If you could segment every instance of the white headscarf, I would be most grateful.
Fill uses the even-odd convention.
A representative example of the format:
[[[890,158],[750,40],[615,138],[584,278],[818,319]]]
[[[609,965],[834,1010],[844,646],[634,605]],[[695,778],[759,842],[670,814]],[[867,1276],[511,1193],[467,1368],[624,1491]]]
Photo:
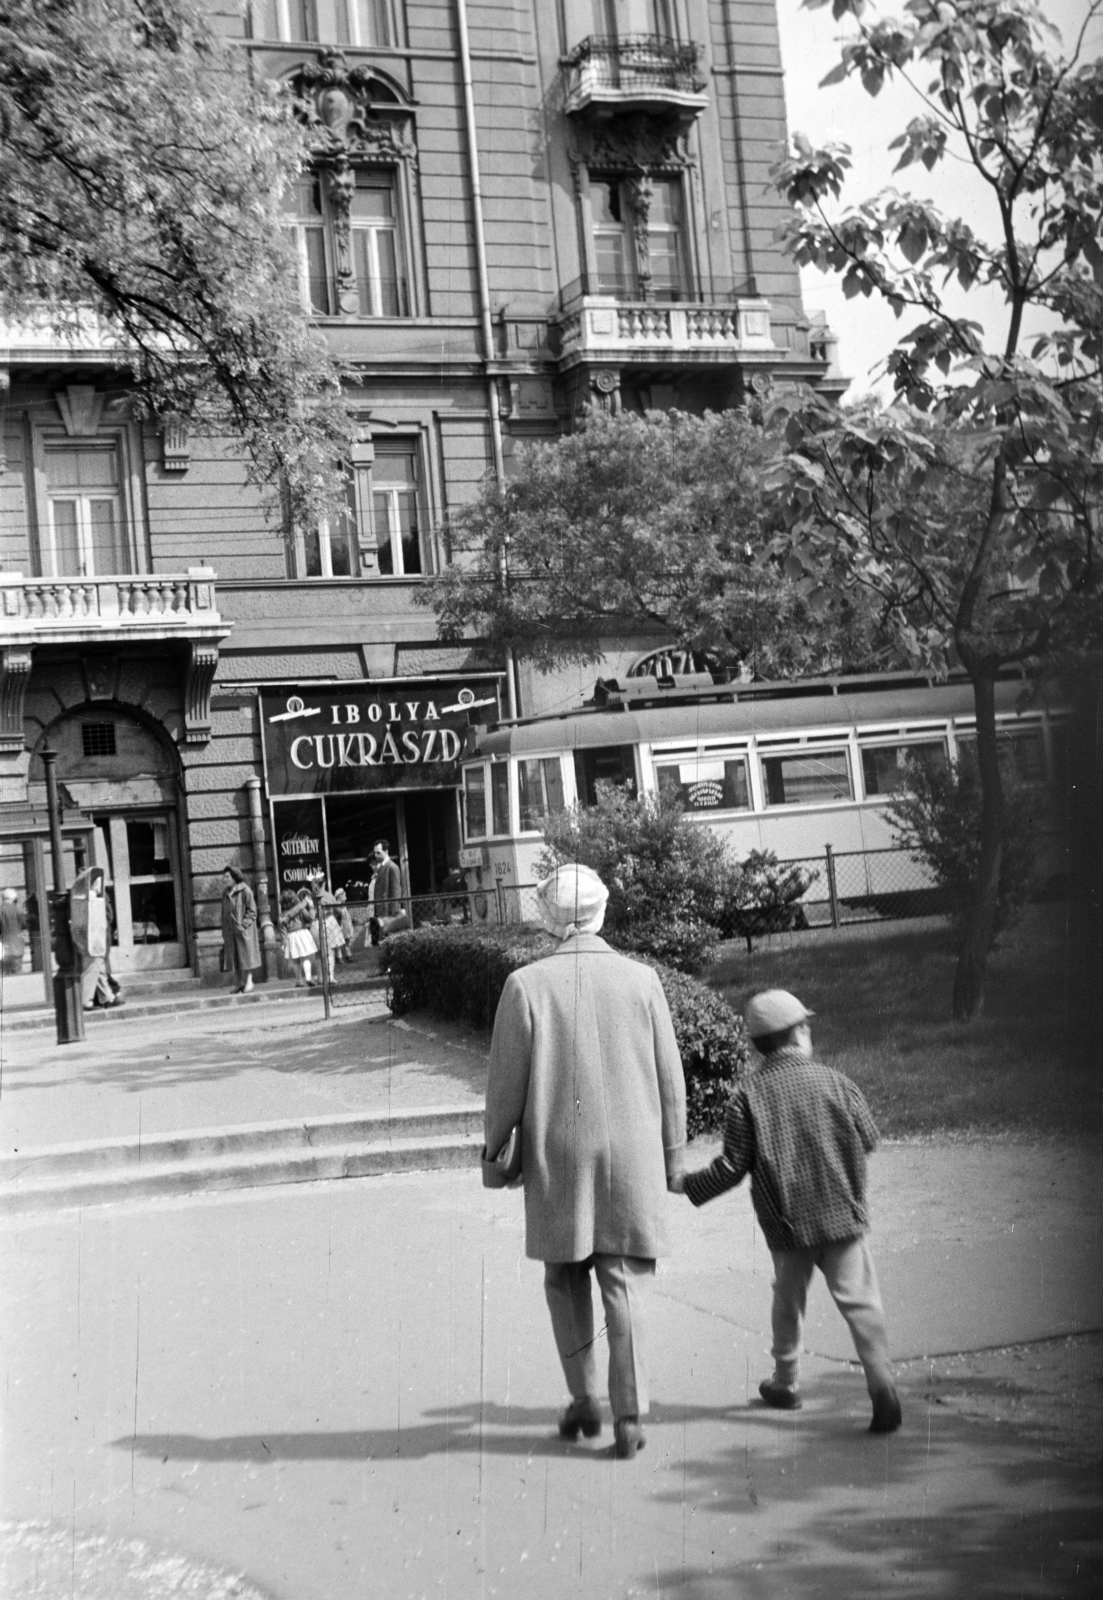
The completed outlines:
[[[557,939],[563,940],[577,933],[596,933],[602,928],[609,891],[596,872],[587,866],[571,864],[560,867],[539,885],[537,891],[537,911],[546,929]]]

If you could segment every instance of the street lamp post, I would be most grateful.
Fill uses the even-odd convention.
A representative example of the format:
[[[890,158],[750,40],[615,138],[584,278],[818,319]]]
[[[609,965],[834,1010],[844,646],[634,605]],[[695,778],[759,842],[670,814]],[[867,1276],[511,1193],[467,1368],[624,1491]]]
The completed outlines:
[[[71,936],[70,898],[66,888],[60,807],[55,766],[58,753],[46,747],[42,752],[47,798],[47,809],[51,844],[53,889],[49,896],[49,909],[56,966],[53,984],[58,1045],[82,1041],[85,1037],[77,953]]]

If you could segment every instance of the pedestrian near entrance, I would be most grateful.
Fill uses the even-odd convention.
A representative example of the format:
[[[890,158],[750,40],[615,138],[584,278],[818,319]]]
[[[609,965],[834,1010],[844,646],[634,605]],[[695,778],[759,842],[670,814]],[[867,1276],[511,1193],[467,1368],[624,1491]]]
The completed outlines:
[[[320,869],[312,877],[312,891],[316,897],[318,914],[324,923],[324,947],[319,937],[319,949],[324,948],[327,954],[329,981],[334,982],[336,960],[345,943],[344,935],[338,917],[339,907],[335,896],[327,887],[324,873]]]
[[[337,951],[337,960],[343,963],[350,963],[352,959],[352,945],[354,937],[354,929],[347,903],[347,897],[344,889],[338,889],[334,892],[335,912],[343,942]]]
[[[373,845],[373,873],[369,893],[372,909],[369,925],[371,944],[377,944],[390,933],[410,926],[409,920],[402,911],[401,903],[402,887],[401,876],[397,863],[391,858],[389,840],[380,838]]]
[[[228,864],[223,871],[222,924],[225,969],[235,975],[234,993],[250,993],[253,988],[253,971],[261,966],[261,958],[257,926],[257,912],[255,898],[240,869]]]
[[[509,975],[496,1013],[488,1078],[484,1160],[493,1161],[519,1124],[528,1257],[545,1262],[545,1290],[553,1331],[571,1400],[558,1422],[562,1438],[596,1437],[601,1429],[590,1274],[594,1271],[604,1304],[609,1350],[609,1394],[615,1425],[615,1455],[630,1459],[644,1443],[642,1420],[647,1415],[646,1306],[658,1256],[666,1251],[667,1191],[681,1170],[685,1140],[684,1075],[665,995],[654,970],[614,952],[599,935],[609,892],[592,869],[563,865],[540,886],[536,898],[542,922],[561,943],[553,954]]]
[[[878,1131],[863,1095],[851,1080],[814,1059],[808,1011],[795,996],[781,989],[756,994],[745,1009],[745,1029],[763,1060],[748,1082],[735,1092],[725,1116],[723,1150],[710,1166],[676,1180],[695,1206],[715,1198],[751,1175],[752,1202],[774,1263],[772,1318],[774,1374],[759,1385],[765,1404],[780,1410],[800,1409],[799,1356],[808,1287],[818,1266],[850,1330],[872,1400],[871,1433],[890,1433],[901,1426],[901,1410],[893,1380],[882,1304],[867,1236],[866,1158],[878,1143]]]
[[[25,948],[25,919],[19,907],[16,889],[4,888],[0,897],[0,958],[3,973],[10,975],[18,974],[22,970]]]
[[[294,966],[297,976],[297,986],[315,987],[312,975],[312,963],[318,949],[312,929],[316,919],[313,903],[308,891],[304,888],[297,892],[288,890],[281,895],[281,927],[286,939],[285,953]]]

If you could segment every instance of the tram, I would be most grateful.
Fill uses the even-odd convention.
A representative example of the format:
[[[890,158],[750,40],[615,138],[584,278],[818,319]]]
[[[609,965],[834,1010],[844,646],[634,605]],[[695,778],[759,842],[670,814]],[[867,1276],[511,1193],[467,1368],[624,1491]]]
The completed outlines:
[[[892,850],[899,844],[886,809],[903,784],[908,760],[951,761],[976,737],[973,689],[965,678],[936,683],[896,674],[765,683],[715,683],[709,674],[598,680],[592,701],[563,714],[518,720],[479,733],[469,758],[462,763],[463,866],[476,872],[481,888],[532,884],[546,816],[576,803],[593,804],[600,781],[676,798],[688,817],[714,829],[739,859],[753,850],[773,851],[780,860],[821,858],[826,849],[855,855]],[[997,735],[1020,778],[1044,796],[1051,815],[1066,765],[1068,716],[1036,705],[1023,710],[1024,682],[1016,676],[996,684]]]

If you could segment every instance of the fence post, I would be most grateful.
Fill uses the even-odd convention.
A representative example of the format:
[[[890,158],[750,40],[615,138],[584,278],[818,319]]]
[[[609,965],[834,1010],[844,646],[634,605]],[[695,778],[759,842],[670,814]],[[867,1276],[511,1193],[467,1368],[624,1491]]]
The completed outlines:
[[[833,846],[828,843],[825,847],[826,857],[826,866],[832,928],[838,929],[840,925],[839,903],[837,889]]]
[[[504,926],[505,922],[501,879],[495,878],[495,885],[497,906],[498,926]]]
[[[312,897],[314,902],[318,935],[317,941],[319,958],[322,970],[322,984],[325,1020],[331,1020],[331,1005],[328,937],[325,924],[326,914],[326,907],[322,902],[322,887],[316,880],[312,887]]]

